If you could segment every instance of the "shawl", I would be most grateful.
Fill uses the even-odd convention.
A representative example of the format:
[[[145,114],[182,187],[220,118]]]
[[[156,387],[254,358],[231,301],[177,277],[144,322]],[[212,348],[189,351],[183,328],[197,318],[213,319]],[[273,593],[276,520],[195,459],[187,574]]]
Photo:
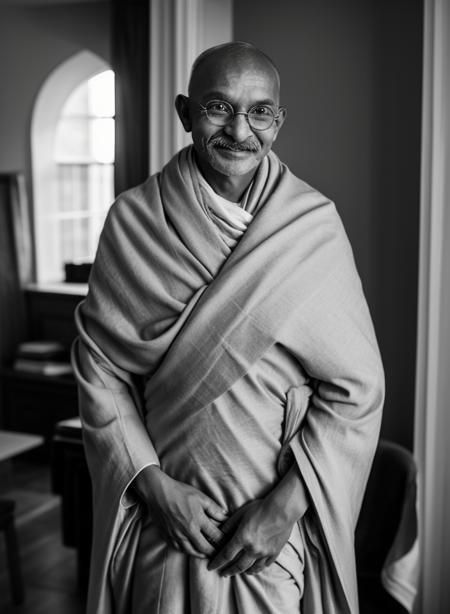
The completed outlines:
[[[81,416],[87,457],[94,486],[94,539],[88,612],[122,611],[112,607],[111,571],[116,550],[126,541],[131,558],[137,540],[130,528],[136,525],[138,507],[129,483],[144,466],[159,461],[144,424],[145,403],[159,416],[159,428],[173,429],[184,412],[200,412],[231,387],[276,343],[282,343],[312,380],[312,394],[304,401],[300,390],[287,393],[287,429],[283,449],[298,465],[312,503],[301,524],[306,550],[304,610],[325,614],[358,612],[353,540],[355,526],[379,433],[383,395],[383,373],[374,331],[346,234],[333,203],[298,178],[271,152],[261,162],[248,196],[246,210],[255,217],[233,251],[228,248],[210,217],[206,192],[201,188],[191,148],[186,148],[143,184],[121,195],[108,213],[91,275],[88,296],[76,312],[79,337],[73,348],[73,365],[79,382]]]

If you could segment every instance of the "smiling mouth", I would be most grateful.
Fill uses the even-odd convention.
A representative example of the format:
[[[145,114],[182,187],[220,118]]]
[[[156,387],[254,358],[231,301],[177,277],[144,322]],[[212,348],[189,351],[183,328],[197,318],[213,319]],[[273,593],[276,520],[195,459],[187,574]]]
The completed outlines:
[[[223,146],[221,145],[217,145],[213,148],[219,152],[220,154],[232,157],[246,157],[255,153],[252,149],[248,148]]]
[[[218,138],[211,143],[214,148],[223,151],[227,151],[233,153],[255,153],[260,149],[256,143],[247,141],[242,143],[229,142],[222,138]]]
[[[255,153],[251,150],[247,149],[238,149],[222,147],[218,147],[217,149],[226,154],[237,156],[243,156]]]

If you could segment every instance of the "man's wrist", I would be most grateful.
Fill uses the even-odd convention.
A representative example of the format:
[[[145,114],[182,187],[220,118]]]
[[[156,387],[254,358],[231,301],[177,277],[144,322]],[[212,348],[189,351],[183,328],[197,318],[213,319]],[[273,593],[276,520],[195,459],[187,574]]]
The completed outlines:
[[[293,466],[276,486],[266,497],[266,502],[276,516],[282,518],[287,522],[295,523],[304,515],[309,505],[307,493],[297,467]]]
[[[279,492],[274,492],[267,496],[265,501],[271,511],[272,516],[278,518],[287,524],[293,524],[301,519],[308,507],[308,503],[306,499],[301,497],[299,498],[290,498],[286,500],[285,498],[280,496]]]
[[[162,481],[166,475],[157,464],[153,464],[143,468],[135,478],[133,485],[135,490],[140,498],[147,502],[150,496],[158,490],[159,490]]]

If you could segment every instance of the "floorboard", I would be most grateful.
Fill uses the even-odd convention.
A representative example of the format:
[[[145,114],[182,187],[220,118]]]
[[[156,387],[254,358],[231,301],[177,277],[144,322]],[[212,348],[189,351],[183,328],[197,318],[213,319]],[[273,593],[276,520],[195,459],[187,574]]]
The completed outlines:
[[[43,462],[15,461],[8,470],[8,484],[0,489],[0,496],[15,499],[17,508],[16,515],[16,524],[25,590],[25,602],[19,606],[12,606],[6,562],[4,537],[0,538],[0,614],[85,614],[85,598],[77,587],[76,554],[73,549],[65,547],[62,543],[60,520],[60,499],[51,493],[49,466]]]

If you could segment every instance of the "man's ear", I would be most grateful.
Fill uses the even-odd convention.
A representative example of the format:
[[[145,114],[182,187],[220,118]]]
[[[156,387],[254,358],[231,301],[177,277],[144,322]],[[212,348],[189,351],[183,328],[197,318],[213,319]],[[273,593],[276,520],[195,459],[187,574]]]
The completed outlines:
[[[186,132],[191,132],[192,128],[192,124],[191,120],[189,102],[187,97],[183,95],[179,94],[175,100],[175,106],[177,113],[184,128]]]
[[[273,141],[275,141],[278,135],[279,130],[280,130],[286,118],[287,112],[287,111],[284,107],[280,107],[278,111],[279,118],[276,121],[275,137],[274,135]]]

